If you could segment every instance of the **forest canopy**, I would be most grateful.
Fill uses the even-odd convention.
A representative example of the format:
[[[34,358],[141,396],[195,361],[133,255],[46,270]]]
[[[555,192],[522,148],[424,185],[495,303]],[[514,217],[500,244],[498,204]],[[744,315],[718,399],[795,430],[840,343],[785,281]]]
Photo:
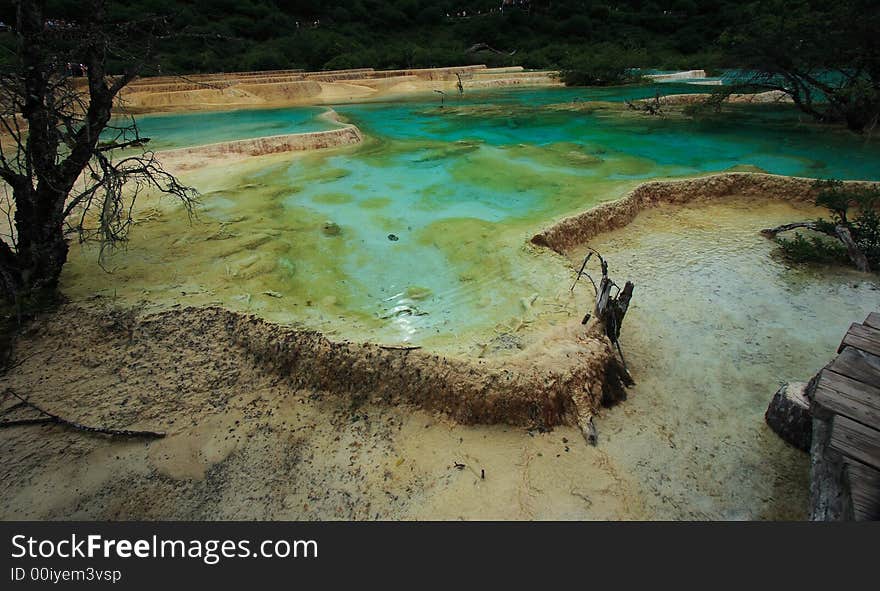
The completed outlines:
[[[370,67],[381,69],[433,67],[473,64],[560,69],[566,82],[575,85],[619,84],[636,80],[635,68],[684,69],[737,68],[757,75],[747,82],[755,89],[779,89],[791,94],[799,108],[821,122],[844,123],[854,131],[872,130],[880,119],[880,15],[875,0],[768,0],[747,2],[722,0],[382,0],[110,0],[108,14],[109,22],[145,22],[160,15],[172,34],[162,37],[144,74],[163,74],[283,69],[325,70]],[[47,0],[45,13],[53,18],[51,26],[62,27],[84,17],[80,0]],[[15,57],[15,36],[9,26],[16,22],[15,2],[0,7],[0,18],[8,29],[0,32],[0,68]],[[110,61],[107,71],[122,70],[123,64]]]
[[[164,73],[300,68],[313,70],[359,67],[391,68],[424,67],[478,63],[493,65],[520,65],[533,68],[564,67],[591,47],[620,49],[627,55],[642,56],[643,62],[631,66],[694,67],[717,62],[716,47],[719,34],[735,16],[737,3],[721,0],[594,1],[590,0],[450,0],[437,2],[424,0],[173,0],[115,0],[110,3],[111,17],[121,20],[138,20],[153,15],[170,15],[177,29],[184,32],[161,47],[159,62]],[[46,10],[60,21],[75,21],[83,15],[79,0],[49,0]],[[0,17],[9,26],[15,22],[15,3],[4,3]],[[486,46],[480,51],[468,51],[478,44]],[[3,45],[13,43],[9,33]]]

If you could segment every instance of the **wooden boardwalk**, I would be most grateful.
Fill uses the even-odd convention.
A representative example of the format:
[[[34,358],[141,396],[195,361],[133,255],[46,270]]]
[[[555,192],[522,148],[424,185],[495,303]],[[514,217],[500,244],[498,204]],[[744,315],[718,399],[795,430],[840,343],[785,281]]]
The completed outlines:
[[[845,477],[851,494],[853,517],[857,520],[880,520],[880,313],[871,313],[862,324],[853,323],[840,344],[837,357],[820,372],[813,396],[813,403],[819,413],[830,418],[831,430],[829,449],[842,455]]]

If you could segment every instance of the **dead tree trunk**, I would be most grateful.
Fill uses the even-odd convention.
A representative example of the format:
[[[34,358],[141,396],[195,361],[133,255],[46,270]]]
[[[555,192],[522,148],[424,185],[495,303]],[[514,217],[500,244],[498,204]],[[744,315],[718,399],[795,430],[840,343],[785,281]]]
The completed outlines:
[[[3,242],[0,258],[0,277],[2,277],[6,294],[15,296],[42,293],[52,294],[56,290],[62,269],[67,260],[69,245],[65,237],[61,209],[67,194],[47,186],[39,186],[35,189],[26,182],[22,187],[12,188],[16,204],[15,218],[16,240],[16,251]]]
[[[866,256],[857,245],[854,240],[851,232],[849,228],[839,223],[835,228],[835,233],[838,238],[846,247],[848,256],[859,271],[864,272],[870,272],[870,266]]]
[[[618,291],[616,296],[612,296],[613,288],[618,287],[608,276],[608,263],[598,252],[591,249],[585,259],[571,288],[573,290],[581,276],[588,276],[596,292],[596,298],[593,314],[597,320],[601,322],[607,336],[620,355],[620,359],[611,358],[606,366],[602,387],[602,397],[601,401],[604,406],[610,406],[626,398],[626,388],[635,384],[627,369],[619,341],[620,330],[632,298],[634,287],[632,282],[627,281],[623,289]],[[597,445],[597,432],[590,412],[578,417],[579,425],[585,438],[590,445]],[[584,271],[593,254],[596,254],[601,266],[602,277],[597,287],[591,276]],[[582,323],[586,324],[590,320],[591,314],[587,314]]]
[[[100,141],[111,120],[114,98],[142,69],[152,53],[153,41],[164,21],[152,18],[126,23],[110,23],[106,18],[106,0],[91,0],[85,3],[88,18],[70,28],[56,29],[46,26],[45,1],[23,0],[18,1],[16,67],[0,72],[0,124],[11,139],[5,152],[0,149],[0,179],[10,187],[15,210],[12,235],[0,240],[0,296],[17,305],[55,297],[62,268],[68,259],[68,233],[77,233],[80,240],[95,239],[108,246],[123,241],[130,226],[131,204],[144,186],[181,197],[188,210],[196,193],[163,170],[152,152],[113,158],[113,151],[144,144],[134,124],[110,127],[112,137]],[[65,61],[84,62],[86,88],[81,88],[57,67]],[[127,64],[120,74],[110,75],[107,65],[122,58]],[[119,42],[137,43],[143,53],[132,53],[133,48],[118,49]],[[87,224],[86,211],[98,212]],[[136,182],[125,188],[127,180]]]

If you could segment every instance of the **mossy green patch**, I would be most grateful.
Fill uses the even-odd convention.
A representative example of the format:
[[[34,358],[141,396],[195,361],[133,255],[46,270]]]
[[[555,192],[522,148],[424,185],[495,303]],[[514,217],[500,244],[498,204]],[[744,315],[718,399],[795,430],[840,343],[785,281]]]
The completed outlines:
[[[373,197],[364,199],[358,201],[358,206],[367,209],[381,209],[390,206],[393,202],[392,198],[384,197]]]
[[[311,197],[312,200],[316,202],[328,204],[344,204],[352,202],[355,198],[351,195],[346,193],[331,192],[329,193],[322,193]]]
[[[410,286],[405,290],[404,295],[406,298],[418,301],[427,299],[433,295],[433,293],[430,289],[423,287],[414,286]]]

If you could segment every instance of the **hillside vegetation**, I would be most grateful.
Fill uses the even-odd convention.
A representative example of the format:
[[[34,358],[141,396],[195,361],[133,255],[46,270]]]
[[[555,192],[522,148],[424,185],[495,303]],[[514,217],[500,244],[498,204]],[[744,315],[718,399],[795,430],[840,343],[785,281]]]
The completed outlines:
[[[723,0],[697,1],[693,0],[621,1],[561,0],[524,1],[480,0],[433,1],[425,0],[189,0],[116,0],[111,3],[116,19],[135,20],[154,15],[169,15],[180,35],[165,43],[160,53],[162,73],[301,68],[312,70],[362,67],[389,68],[427,67],[476,63],[501,66],[514,64],[534,68],[566,68],[588,53],[624,58],[635,65],[675,68],[700,66],[716,62],[716,41],[722,29],[735,17],[736,3]],[[54,0],[47,4],[60,21],[81,19],[82,5],[76,0]],[[15,23],[15,7],[11,4],[0,11],[0,18],[8,24]],[[5,46],[12,43],[11,35],[7,35]]]
[[[818,121],[844,125],[856,132],[872,131],[880,120],[880,12],[874,0],[767,0],[748,2],[727,0],[373,0],[109,0],[111,22],[140,23],[143,29],[160,17],[162,31],[143,74],[163,74],[288,69],[324,70],[369,67],[380,69],[415,68],[476,64],[562,70],[565,82],[574,85],[620,84],[634,80],[633,68],[690,69],[739,68],[751,74],[742,84],[756,90],[779,90],[791,95],[797,107]],[[61,32],[84,18],[80,0],[48,0],[46,14],[54,17],[47,25]],[[109,71],[119,71],[143,52],[131,35],[108,58]],[[16,37],[11,30],[0,32],[0,68],[14,66]],[[16,22],[15,2],[0,7],[0,17],[8,26]]]

